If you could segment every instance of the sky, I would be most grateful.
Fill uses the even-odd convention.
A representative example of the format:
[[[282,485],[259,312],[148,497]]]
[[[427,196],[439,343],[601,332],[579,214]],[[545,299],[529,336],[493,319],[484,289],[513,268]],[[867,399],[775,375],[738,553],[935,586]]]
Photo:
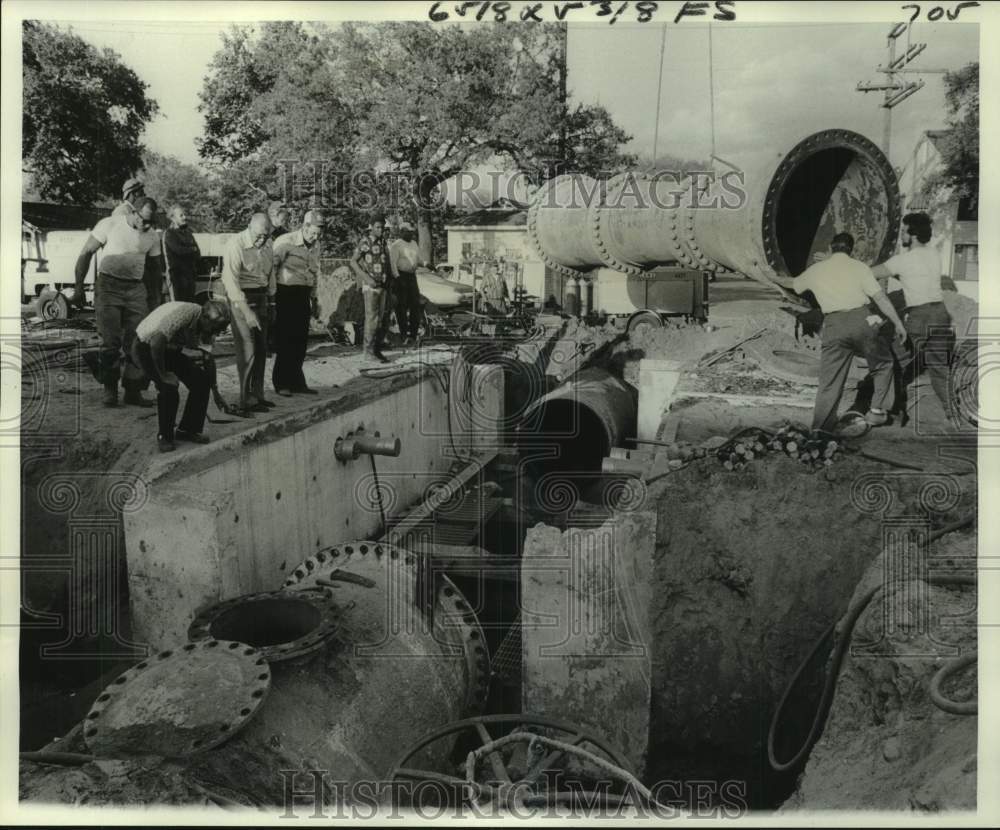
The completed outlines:
[[[732,24],[712,26],[715,145],[717,156],[741,161],[750,154],[790,147],[800,136],[832,126],[853,129],[881,143],[883,111],[879,106],[882,93],[859,93],[855,88],[859,81],[881,81],[876,65],[885,64],[887,23],[843,24]],[[109,21],[72,23],[75,32],[96,46],[113,48],[149,85],[148,93],[160,104],[160,113],[146,130],[145,141],[152,150],[198,164],[195,142],[203,127],[197,97],[209,64],[228,22]],[[570,27],[568,49],[570,94],[578,102],[603,105],[633,139],[627,149],[643,157],[652,155],[656,114],[657,77],[664,26],[578,24]],[[665,28],[658,152],[701,161],[712,152],[709,87],[709,26],[694,23]],[[923,75],[925,87],[893,110],[891,161],[902,168],[923,131],[944,126],[944,102],[941,75]],[[919,68],[956,69],[978,58],[979,30],[976,24],[914,24],[911,39],[929,44],[912,65]]]

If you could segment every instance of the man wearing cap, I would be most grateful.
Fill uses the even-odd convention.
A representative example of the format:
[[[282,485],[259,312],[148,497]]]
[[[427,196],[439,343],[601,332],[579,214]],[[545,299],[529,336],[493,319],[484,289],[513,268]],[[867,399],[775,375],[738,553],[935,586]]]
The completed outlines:
[[[276,289],[273,265],[273,251],[270,239],[271,224],[267,214],[258,213],[253,216],[246,230],[233,235],[226,248],[221,278],[230,307],[237,366],[240,383],[240,402],[237,413],[244,417],[253,412],[264,412],[275,405],[264,397],[263,384],[267,351],[268,303]]]
[[[381,352],[386,312],[387,293],[389,286],[389,270],[387,250],[384,238],[384,219],[376,214],[370,221],[369,230],[360,238],[351,261],[351,266],[362,287],[365,310],[364,339],[364,352],[366,357],[384,363],[389,361]]]
[[[197,265],[200,257],[200,249],[192,231],[188,226],[185,208],[178,204],[172,207],[169,214],[171,225],[164,231],[163,238],[166,260],[174,301],[193,302],[195,298]]]
[[[159,238],[152,225],[157,206],[155,200],[144,196],[131,212],[102,219],[93,229],[79,256],[75,267],[76,289],[74,301],[82,305],[84,283],[94,252],[102,251],[95,285],[94,298],[96,325],[101,342],[100,349],[101,380],[105,388],[105,406],[118,406],[117,388],[121,370],[123,344],[148,312],[147,293],[142,277],[146,271],[162,274],[162,258]],[[138,371],[126,364],[123,381],[125,403],[133,405],[153,405],[142,398],[139,390],[145,382]]]
[[[204,444],[210,440],[202,433],[206,416],[212,382],[210,371],[196,363],[184,350],[199,350],[230,324],[229,308],[221,301],[209,300],[202,307],[195,303],[173,301],[161,305],[139,323],[131,349],[132,358],[152,379],[157,388],[158,428],[158,445],[161,452],[175,450],[175,440]],[[174,427],[179,404],[179,381],[188,388],[188,396],[180,423]]]
[[[141,181],[135,178],[130,178],[124,182],[122,193],[122,202],[117,205],[111,214],[114,216],[127,215],[134,212],[139,201],[145,197],[144,185]]]
[[[404,221],[400,226],[400,237],[391,243],[388,248],[390,267],[395,286],[395,310],[400,333],[407,344],[413,343],[418,338],[421,312],[420,295],[416,273],[417,266],[423,264],[419,257],[419,247],[416,241],[414,227],[408,222]]]
[[[848,375],[855,356],[865,357],[874,385],[871,407],[865,418],[872,427],[884,424],[887,419],[885,407],[892,390],[892,355],[887,343],[878,333],[882,320],[870,312],[870,300],[892,322],[901,341],[906,337],[904,326],[868,265],[851,257],[855,240],[850,233],[838,233],[832,239],[830,256],[812,265],[796,278],[771,277],[777,284],[800,294],[811,290],[824,314],[819,381],[814,408],[812,429],[832,433],[836,429],[838,409]]]
[[[287,397],[294,393],[317,394],[306,383],[302,368],[306,353],[310,315],[318,315],[316,295],[320,266],[320,246],[319,241],[325,218],[320,210],[314,209],[306,212],[301,229],[281,236],[273,244],[276,287],[276,308],[275,331],[276,356],[272,373],[272,381],[277,394]]]

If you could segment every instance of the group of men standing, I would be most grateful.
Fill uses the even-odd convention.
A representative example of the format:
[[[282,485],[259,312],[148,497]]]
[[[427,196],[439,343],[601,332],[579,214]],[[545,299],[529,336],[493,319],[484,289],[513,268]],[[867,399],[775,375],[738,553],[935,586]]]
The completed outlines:
[[[944,280],[939,253],[930,243],[933,225],[927,213],[906,214],[899,234],[903,251],[872,267],[852,257],[855,239],[847,232],[834,235],[830,253],[795,278],[777,278],[778,284],[799,294],[811,291],[824,315],[819,382],[814,408],[813,429],[833,433],[837,431],[839,406],[852,363],[857,355],[865,359],[872,385],[872,397],[864,419],[871,428],[889,423],[891,412],[905,420],[905,388],[925,368],[947,420],[953,423],[957,415],[950,387],[950,370],[955,339],[952,322],[943,301],[942,284]],[[905,352],[905,343],[910,342],[912,354]],[[894,385],[899,393],[893,398]]]
[[[196,279],[201,253],[182,205],[171,206],[162,242],[153,225],[158,206],[136,178],[124,183],[122,203],[94,227],[77,261],[75,302],[83,305],[85,280],[95,252],[102,251],[94,286],[95,317],[100,340],[98,375],[104,386],[104,405],[118,406],[119,382],[123,388],[125,405],[152,406],[141,394],[151,380],[158,390],[160,450],[173,449],[175,437],[201,443],[209,390],[216,382],[210,352],[211,338],[231,324],[240,386],[239,403],[226,410],[247,418],[276,406],[264,393],[265,365],[269,351],[276,353],[271,378],[276,395],[317,394],[307,383],[303,371],[311,317],[318,317],[317,289],[320,270],[320,239],[327,221],[322,209],[308,209],[298,230],[288,231],[288,208],[277,202],[252,216],[245,230],[233,235],[224,251],[221,282],[226,302],[195,303]],[[382,350],[388,317],[388,298],[393,292],[401,335],[409,342],[416,340],[420,323],[420,298],[416,276],[419,256],[412,226],[404,223],[401,240],[386,244],[384,219],[376,215],[358,243],[350,264],[363,289],[365,309],[364,351],[369,360],[387,362]],[[181,428],[175,429],[178,379],[191,389]],[[184,349],[199,349],[205,357],[200,363],[184,359]],[[169,277],[170,302],[163,303],[164,271]]]

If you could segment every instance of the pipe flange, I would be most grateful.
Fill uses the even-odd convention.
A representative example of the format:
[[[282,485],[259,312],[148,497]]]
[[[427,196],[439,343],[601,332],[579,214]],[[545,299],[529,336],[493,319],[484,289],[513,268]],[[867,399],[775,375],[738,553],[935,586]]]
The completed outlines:
[[[830,129],[815,133],[798,142],[782,160],[772,177],[765,195],[761,224],[761,232],[767,264],[777,273],[789,273],[788,267],[776,245],[776,210],[780,195],[786,185],[788,173],[796,168],[801,160],[821,150],[832,147],[847,147],[862,156],[878,170],[888,195],[888,231],[876,260],[882,261],[890,256],[895,246],[895,231],[901,219],[901,210],[898,183],[892,165],[879,148],[865,136],[849,130]]]
[[[287,612],[288,603],[296,604],[295,615],[300,616],[304,613],[309,616],[308,629],[299,636],[287,641],[258,646],[261,656],[270,663],[293,659],[310,654],[324,647],[335,634],[340,625],[340,614],[331,592],[327,589],[307,592],[290,592],[282,590],[245,595],[210,606],[199,613],[188,628],[188,639],[192,642],[200,642],[218,637],[222,633],[228,633],[240,625],[234,615],[243,611],[250,616],[248,631],[266,628],[268,614],[279,616]]]
[[[629,176],[633,176],[640,181],[644,179],[643,174],[624,173],[612,178],[604,203],[596,202],[589,207],[593,240],[605,266],[617,271],[633,276],[642,274],[644,269],[636,263],[620,259],[609,251],[601,233],[602,229],[604,211],[609,209],[607,204],[612,198],[620,195]]]
[[[541,244],[537,229],[538,215],[544,195],[551,189],[555,187],[561,176],[557,176],[547,182],[544,186],[540,188],[534,202],[529,206],[526,225],[529,238],[541,260],[547,267],[565,277],[579,277],[583,272],[564,265],[558,262],[551,257]]]
[[[242,642],[208,639],[152,655],[121,674],[97,697],[82,724],[84,741],[93,753],[100,757],[118,758],[143,755],[182,758],[206,751],[225,742],[246,725],[263,703],[270,688],[271,676],[267,663],[259,650]]]
[[[349,583],[365,584],[367,588],[389,590],[383,575],[387,562],[396,562],[409,573],[406,582],[416,579],[417,555],[397,545],[359,540],[327,547],[310,556],[294,569],[284,583],[284,588],[291,591],[308,590],[315,587],[326,572],[331,569],[330,576]],[[490,663],[484,635],[475,613],[458,587],[444,573],[436,572],[435,599],[432,636],[436,642],[461,648],[467,673],[466,699],[465,704],[468,711],[482,711],[489,693]]]

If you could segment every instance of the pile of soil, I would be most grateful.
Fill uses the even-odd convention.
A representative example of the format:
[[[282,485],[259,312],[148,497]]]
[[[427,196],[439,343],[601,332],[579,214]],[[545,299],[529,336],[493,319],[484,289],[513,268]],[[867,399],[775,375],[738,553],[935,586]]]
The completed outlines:
[[[747,782],[751,806],[776,807],[795,783],[771,775],[764,756],[769,720],[795,670],[830,624],[841,616],[860,579],[880,554],[883,515],[860,510],[853,484],[863,475],[883,476],[898,495],[891,510],[899,515],[916,512],[918,489],[934,477],[917,474],[901,477],[891,469],[854,454],[817,473],[782,455],[770,455],[731,473],[710,457],[651,484],[650,496],[658,503],[658,533],[654,579],[654,655],[650,774],[655,778],[689,778],[701,771],[714,780],[735,779]],[[975,480],[963,476],[961,503],[945,516],[932,515],[934,522],[954,518],[975,502]]]
[[[855,627],[852,644],[839,677],[836,694],[822,737],[813,749],[797,790],[781,810],[848,809],[852,810],[893,809],[929,812],[976,809],[977,717],[947,713],[935,706],[928,691],[934,673],[954,655],[976,649],[976,586],[942,586],[911,582],[897,584],[884,594],[877,593]],[[960,568],[976,556],[976,534],[973,529],[944,538],[930,550],[935,565],[952,562]],[[956,701],[976,700],[976,671],[975,665],[957,673],[942,686],[947,697]],[[856,602],[866,587],[881,583],[889,570],[882,556],[872,564],[854,597]],[[919,612],[927,613],[930,624],[925,635],[917,635],[915,627],[889,627],[885,620],[914,619]]]

